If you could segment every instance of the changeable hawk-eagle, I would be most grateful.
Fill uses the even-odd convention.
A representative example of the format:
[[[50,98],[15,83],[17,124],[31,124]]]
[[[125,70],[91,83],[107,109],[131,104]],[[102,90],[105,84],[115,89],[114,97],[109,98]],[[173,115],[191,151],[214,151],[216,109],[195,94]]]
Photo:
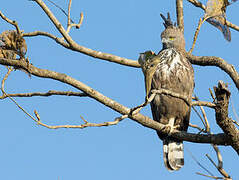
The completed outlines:
[[[185,56],[185,43],[184,36],[180,29],[173,24],[168,14],[167,20],[163,15],[165,30],[162,32],[161,37],[163,48],[157,55],[153,55],[153,53],[149,51],[140,55],[139,61],[142,66],[142,60],[146,67],[142,67],[145,77],[146,95],[150,96],[152,90],[157,90],[164,89],[173,93],[182,95],[188,99],[188,103],[184,99],[173,96],[169,94],[156,94],[151,103],[151,107],[153,118],[156,121],[181,131],[187,131],[189,125],[189,121],[191,109],[190,105],[194,86],[194,72],[191,64]],[[159,137],[163,142],[163,154],[165,166],[169,170],[179,170],[184,164],[183,142],[173,138],[158,131],[157,133]]]

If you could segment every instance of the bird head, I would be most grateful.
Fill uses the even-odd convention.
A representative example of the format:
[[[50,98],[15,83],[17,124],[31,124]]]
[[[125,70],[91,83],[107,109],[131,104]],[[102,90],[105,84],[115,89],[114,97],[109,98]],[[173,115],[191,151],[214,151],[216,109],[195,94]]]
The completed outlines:
[[[160,14],[164,21],[165,30],[161,33],[161,40],[163,45],[163,49],[171,48],[175,48],[179,50],[185,50],[185,43],[184,36],[182,32],[171,20],[169,13],[168,12],[168,17],[166,18],[161,14]]]

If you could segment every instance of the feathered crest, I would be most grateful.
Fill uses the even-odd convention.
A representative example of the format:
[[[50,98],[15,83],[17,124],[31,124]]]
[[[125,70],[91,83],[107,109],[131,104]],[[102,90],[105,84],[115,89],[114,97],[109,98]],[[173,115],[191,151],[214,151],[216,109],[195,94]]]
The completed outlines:
[[[165,28],[172,27],[176,27],[176,23],[173,24],[173,23],[170,17],[170,13],[168,11],[167,15],[167,19],[163,14],[160,14],[160,15],[164,21],[164,23],[163,23]]]

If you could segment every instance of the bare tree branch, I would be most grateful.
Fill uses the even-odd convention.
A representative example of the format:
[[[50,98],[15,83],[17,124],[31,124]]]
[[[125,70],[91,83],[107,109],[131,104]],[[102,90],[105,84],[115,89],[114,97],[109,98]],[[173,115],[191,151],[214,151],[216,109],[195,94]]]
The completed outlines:
[[[6,94],[4,88],[5,90],[4,86],[5,88],[5,82],[7,79],[9,75],[13,70],[13,68],[11,67],[7,67],[8,70],[6,74],[2,80],[1,85],[1,90],[3,95],[6,96],[8,95]]]
[[[191,48],[188,53],[191,54],[195,46],[196,42],[199,32],[200,29],[202,24],[203,24],[204,20],[203,21],[200,17],[198,24],[198,25],[193,38],[193,43]]]
[[[212,108],[215,108],[216,105],[214,103],[203,101],[194,101],[190,104],[193,106],[204,106]]]
[[[139,113],[140,109],[147,105],[150,101],[146,101],[135,108],[129,108],[118,103],[79,81],[65,74],[38,68],[26,62],[4,58],[0,58],[0,64],[16,68],[20,68],[28,72],[33,75],[44,78],[49,78],[69,85],[83,92],[61,91],[55,91],[51,90],[45,93],[38,92],[28,93],[7,94],[4,90],[4,84],[12,69],[8,67],[8,72],[2,80],[2,90],[3,94],[0,99],[3,99],[8,97],[26,114],[39,125],[50,129],[69,128],[78,128],[82,129],[88,127],[99,127],[115,125],[124,119],[129,118],[144,126],[161,132],[180,140],[198,143],[208,143],[213,144],[213,147],[217,154],[218,164],[217,164],[207,155],[208,158],[224,177],[218,177],[211,175],[206,175],[199,173],[197,174],[216,179],[231,179],[230,177],[223,168],[222,158],[219,150],[215,144],[220,145],[230,145],[239,155],[239,131],[234,125],[235,121],[229,118],[227,112],[230,93],[227,88],[221,84],[214,88],[216,95],[216,99],[214,98],[215,103],[200,101],[196,98],[197,101],[192,101],[184,96],[167,90],[152,90],[151,99],[158,93],[162,93],[182,99],[191,106],[200,106],[205,122],[203,121],[205,126],[205,130],[196,125],[189,124],[190,126],[209,134],[195,134],[174,130],[170,130],[164,125],[155,121],[150,118]],[[85,123],[78,125],[49,125],[42,122],[40,116],[36,110],[34,111],[35,117],[30,114],[17,103],[12,97],[52,96],[53,95],[59,95],[84,97],[86,96],[94,99],[104,105],[118,112],[123,115],[113,121],[100,123],[90,123],[82,117],[81,118]],[[73,27],[80,28],[83,21],[83,13],[82,13],[78,24],[72,23],[70,18],[71,0],[69,0],[67,20],[67,28],[66,30],[44,3],[42,0],[34,0],[44,11],[49,18],[64,38],[60,38],[46,32],[37,31],[29,33],[21,33],[19,28],[17,22],[11,20],[6,17],[0,12],[0,17],[10,24],[14,25],[18,33],[26,37],[43,36],[53,39],[59,44],[68,49],[82,53],[92,57],[132,67],[140,67],[139,63],[136,61],[124,58],[110,54],[97,51],[81,46],[74,41],[69,34],[71,28]],[[189,54],[188,52],[186,56],[190,59],[191,63],[202,66],[214,66],[218,67],[227,73],[232,79],[239,91],[239,75],[233,65],[228,64],[226,61],[219,57],[207,56],[202,57],[191,55],[195,42]],[[218,124],[223,130],[225,134],[210,134],[210,127],[204,110],[201,106],[206,106],[215,109],[216,113],[216,119]],[[179,28],[184,32],[183,4],[183,0],[176,0],[177,14],[177,23]],[[205,6],[196,0],[187,0],[196,6],[205,10]],[[239,27],[227,21],[227,25],[232,28],[239,31]]]
[[[104,53],[92,50],[79,45],[75,42],[72,39],[66,32],[63,27],[50,11],[44,3],[40,0],[36,0],[36,1],[41,7],[45,12],[62,35],[66,39],[67,43],[66,43],[62,40],[48,33],[39,32],[24,34],[24,36],[34,36],[41,35],[49,37],[53,39],[58,43],[69,49],[83,53],[93,57],[106,60],[112,62],[117,63],[128,66],[135,67],[140,67],[139,63],[136,61],[116,56],[112,55],[113,54]],[[221,58],[217,57],[209,56],[194,56],[190,54],[186,54],[191,61],[191,63],[202,66],[216,66],[220,68],[224,71],[232,78],[238,89],[239,89],[239,76],[234,67]]]
[[[218,179],[217,180],[219,179],[228,180],[230,179],[226,179],[222,177],[218,177],[209,175],[207,175],[197,172],[196,174],[206,177],[214,179]]]
[[[96,100],[102,104],[118,112],[123,115],[128,115],[130,119],[135,121],[146,127],[160,131],[163,133],[168,134],[169,129],[164,125],[153,120],[148,117],[143,115],[139,113],[131,114],[131,109],[126,107],[111,99],[98,92],[90,87],[75,79],[67,75],[60,73],[48,70],[38,68],[24,61],[6,59],[4,58],[0,58],[0,64],[9,66],[13,66],[17,68],[21,68],[26,70],[32,74],[32,75],[44,78],[48,78],[62,82],[78,89],[82,91],[92,98]],[[206,143],[222,145],[227,145],[228,139],[227,135],[221,133],[213,135],[202,135],[183,132],[184,131],[173,130],[170,135],[178,139],[185,141],[193,142],[198,143]]]
[[[205,130],[208,132],[210,132],[210,125],[208,121],[208,119],[206,115],[206,113],[203,107],[201,106],[199,106],[201,110],[201,112],[203,116],[205,124]],[[199,100],[197,96],[195,96],[196,100]]]
[[[69,33],[71,28],[73,27],[77,27],[75,28],[79,29],[83,21],[83,19],[84,17],[82,12],[81,11],[79,23],[78,24],[72,23],[71,22],[70,14],[71,8],[72,0],[69,0],[68,9],[68,11],[67,20],[68,18],[67,23],[67,28],[66,33]]]
[[[189,154],[193,160],[197,163],[197,165],[203,169],[205,171],[212,176],[214,175],[205,167],[199,162],[189,149],[185,149],[189,152]],[[198,173],[197,172],[197,174],[198,174]]]
[[[70,13],[71,9],[72,0],[69,0],[68,8],[68,12],[67,19],[68,19],[67,22],[67,26],[69,27],[71,23]]]
[[[116,125],[121,121],[126,118],[127,118],[126,116],[122,116],[117,118],[115,118],[115,120],[110,122],[96,123],[90,123],[87,121],[81,116],[81,118],[84,122],[84,124],[78,125],[53,125],[55,126],[48,125],[44,123],[41,122],[40,116],[36,110],[35,109],[34,113],[37,118],[38,119],[32,118],[36,123],[37,121],[37,124],[50,129],[54,129],[67,128],[74,128],[72,129],[77,128],[82,129],[88,127],[98,127],[109,126]]]
[[[216,104],[215,113],[216,111],[216,121],[217,123],[224,132],[225,133],[229,136],[230,140],[229,142],[235,151],[239,154],[239,131],[235,126],[233,122],[228,116],[228,107],[230,95],[230,92],[225,84],[221,81],[219,81],[218,86],[219,87],[214,87],[214,89],[217,101]]]
[[[117,56],[108,53],[98,52],[100,51],[95,51],[91,49],[81,46],[74,41],[66,31],[62,25],[56,18],[50,10],[44,3],[43,1],[39,0],[35,0],[36,3],[41,7],[57,29],[62,35],[69,45],[70,49],[77,51],[82,53],[99,59],[103,59],[108,61],[113,62],[127,66],[140,67],[139,63],[136,61],[135,61]],[[48,37],[50,37],[49,35]]]
[[[138,113],[130,115],[130,109],[112,100],[89,87],[82,83],[64,74],[59,73],[47,70],[37,68],[32,65],[22,61],[12,60],[2,58],[0,60],[0,64],[12,66],[16,68],[20,68],[24,69],[34,75],[39,77],[48,78],[54,79],[70,85],[77,88],[96,100],[105,105],[124,115],[129,115],[128,117],[145,126],[157,130],[162,131],[162,133],[168,134],[167,130],[166,130],[164,125],[154,121],[153,120]],[[95,51],[89,49],[84,47],[80,46],[72,40],[72,38],[68,35],[63,27],[46,6],[41,0],[35,0],[38,4],[45,12],[62,35],[67,42],[68,46],[64,42],[53,36],[47,33],[41,33],[53,39],[69,48],[86,54],[95,57],[126,65],[137,67],[139,65],[137,61],[129,61],[126,59],[109,54]],[[193,142],[210,143],[227,145],[227,137],[225,134],[211,135],[196,135],[184,132],[180,132],[175,130],[170,135],[174,137],[183,140]],[[210,65],[216,65],[222,68],[228,68],[225,61],[222,67],[213,61],[213,64],[208,63],[208,57],[206,60],[202,59],[198,60],[193,57],[192,60],[201,65],[209,64]],[[227,69],[225,71],[230,73],[232,71]]]
[[[184,24],[183,9],[183,0],[176,0],[176,8],[177,20],[177,24],[179,28],[180,28],[183,33],[184,31]]]
[[[238,90],[239,90],[239,75],[237,71],[236,70],[233,65],[229,64],[223,59],[219,57],[211,56],[195,56],[187,53],[187,57],[191,62],[193,64],[203,66],[214,66],[218,67],[229,75],[234,82]]]
[[[58,95],[73,96],[86,97],[87,95],[87,94],[79,92],[65,91],[61,91],[49,90],[48,92],[44,93],[39,92],[27,93],[23,93],[9,94],[5,95],[4,93],[1,97],[0,95],[0,99],[3,99],[9,97],[7,96],[16,97],[27,97],[42,96],[49,97],[47,96]]]
[[[61,38],[59,38],[47,32],[39,31],[33,31],[35,32],[23,33],[23,37],[30,37],[39,36],[43,36],[48,37],[54,40],[59,44],[66,48],[71,49],[68,43],[67,43]]]
[[[106,60],[110,62],[111,62],[127,66],[132,67],[140,67],[140,65],[137,61],[124,58],[107,53],[105,53],[93,50],[79,45],[75,46],[71,46],[67,43],[61,38],[59,38],[49,33],[40,31],[33,31],[35,32],[23,33],[23,37],[29,37],[40,36],[44,36],[52,39],[59,44],[68,49],[75,51],[80,52],[87,55],[91,56],[95,58]]]
[[[216,145],[212,145],[216,153],[218,161],[218,165],[216,164],[208,154],[206,154],[207,157],[213,165],[214,165],[224,178],[226,178],[231,179],[231,178],[228,174],[223,168],[223,162],[221,154],[218,147]]]
[[[200,113],[198,112],[196,108],[192,106],[193,109],[196,113],[200,119],[202,123],[206,130],[206,125],[204,120]]]
[[[189,126],[198,130],[199,130],[199,133],[204,132],[206,132],[206,130],[201,128],[198,126],[194,124],[189,123]]]
[[[21,32],[17,22],[13,20],[11,20],[5,16],[4,15],[0,10],[0,17],[10,24],[14,26],[15,26],[16,30],[18,34],[21,34]]]
[[[49,2],[62,11],[65,16],[67,16],[67,14],[63,8],[62,8],[58,5],[52,1],[50,0],[47,1]],[[69,20],[73,23],[75,22],[73,20]],[[34,1],[35,0],[33,0],[33,1]]]

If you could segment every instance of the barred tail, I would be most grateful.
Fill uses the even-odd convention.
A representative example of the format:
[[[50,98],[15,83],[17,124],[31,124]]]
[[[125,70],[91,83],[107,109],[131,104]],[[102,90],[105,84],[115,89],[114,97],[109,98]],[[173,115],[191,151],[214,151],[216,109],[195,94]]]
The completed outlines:
[[[166,139],[164,140],[163,141],[163,153],[164,163],[166,168],[171,171],[178,170],[184,165],[184,155],[183,146],[183,142],[177,142],[170,140]]]

